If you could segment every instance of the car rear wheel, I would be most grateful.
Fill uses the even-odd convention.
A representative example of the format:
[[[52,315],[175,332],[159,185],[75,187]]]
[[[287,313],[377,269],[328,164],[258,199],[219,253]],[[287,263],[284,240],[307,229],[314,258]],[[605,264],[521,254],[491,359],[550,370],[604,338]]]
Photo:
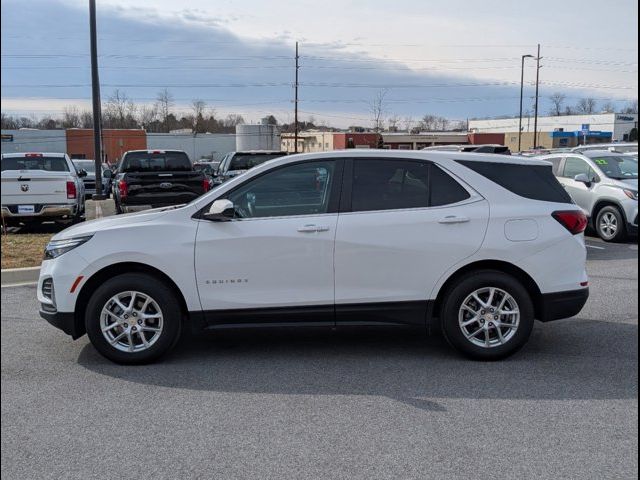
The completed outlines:
[[[93,345],[103,356],[117,363],[126,364],[140,364],[152,362],[168,352],[178,341],[181,331],[181,311],[178,300],[170,288],[150,275],[138,273],[130,273],[111,278],[98,288],[92,296],[87,307],[85,321],[87,333]]]
[[[470,358],[482,360],[498,360],[509,356],[518,351],[527,341],[530,336],[534,322],[534,310],[532,301],[527,291],[517,279],[505,273],[491,270],[485,270],[473,273],[451,288],[446,294],[441,313],[442,329],[446,339],[457,351]]]
[[[627,235],[624,217],[618,208],[614,206],[606,206],[599,211],[596,219],[595,228],[599,237],[608,242],[614,242],[623,241]]]

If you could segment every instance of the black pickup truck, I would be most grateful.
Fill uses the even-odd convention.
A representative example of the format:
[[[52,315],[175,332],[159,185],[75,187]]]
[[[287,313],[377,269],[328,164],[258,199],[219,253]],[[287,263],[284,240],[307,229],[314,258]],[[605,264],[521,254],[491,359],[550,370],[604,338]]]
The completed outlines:
[[[191,201],[209,190],[210,184],[208,177],[202,171],[196,171],[186,153],[178,150],[138,150],[125,152],[116,171],[113,185],[116,213],[124,213],[159,207],[184,204]]]

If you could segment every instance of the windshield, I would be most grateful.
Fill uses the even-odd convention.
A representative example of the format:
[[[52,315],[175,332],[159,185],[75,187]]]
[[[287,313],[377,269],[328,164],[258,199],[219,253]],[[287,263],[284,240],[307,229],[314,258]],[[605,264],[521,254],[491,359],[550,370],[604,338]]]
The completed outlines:
[[[38,170],[62,172],[68,172],[69,168],[66,160],[62,157],[28,156],[30,157],[12,157],[2,158],[1,163],[1,170]]]
[[[233,157],[228,168],[229,171],[236,170],[247,170],[267,161],[284,156],[280,153],[274,153],[272,154],[238,154]]]
[[[183,152],[160,152],[156,153],[150,152],[133,152],[127,154],[122,161],[122,172],[128,173],[133,172],[181,171],[192,171],[192,165],[187,155]]]
[[[629,155],[624,156],[614,156],[592,157],[592,159],[605,174],[610,178],[621,180],[638,178],[638,160],[636,157]]]
[[[78,170],[82,169],[90,173],[94,173],[95,171],[95,162],[92,160],[73,160],[74,165],[75,165]]]

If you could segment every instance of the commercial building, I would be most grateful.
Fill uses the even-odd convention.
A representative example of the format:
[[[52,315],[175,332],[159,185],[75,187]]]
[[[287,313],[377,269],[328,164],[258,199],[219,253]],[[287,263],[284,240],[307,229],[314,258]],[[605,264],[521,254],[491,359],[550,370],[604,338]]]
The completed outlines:
[[[7,130],[3,129],[1,133],[1,153],[38,152],[65,153],[67,150],[66,134],[64,130],[47,130],[29,129]]]
[[[102,143],[105,160],[109,163],[115,163],[121,158],[122,154],[129,150],[146,149],[147,145],[146,131],[139,129],[104,129],[102,132]],[[78,159],[94,159],[94,138],[92,129],[66,129],[66,152],[71,158]]]
[[[196,161],[202,158],[206,158],[214,160],[221,160],[226,153],[236,150],[236,134],[213,134],[207,133],[203,134],[181,133],[147,133],[146,137],[147,141],[147,148],[157,150],[165,150],[169,149],[182,150],[186,152],[192,161]]]
[[[466,132],[422,132],[417,134],[403,133],[385,133],[381,134],[383,135],[384,148],[394,149],[417,150],[431,146],[457,144],[455,145],[468,144],[469,140]]]
[[[628,141],[631,130],[637,128],[638,114],[603,113],[599,114],[554,116],[538,117],[538,135],[534,140],[534,118],[529,116],[523,118],[522,125],[522,137],[521,141],[523,149],[531,148],[535,145],[547,148],[571,147],[583,144],[602,143],[617,141]],[[518,148],[518,134],[519,118],[483,120],[469,120],[469,130],[473,133],[500,133],[505,135],[504,144],[510,147],[515,152]]]

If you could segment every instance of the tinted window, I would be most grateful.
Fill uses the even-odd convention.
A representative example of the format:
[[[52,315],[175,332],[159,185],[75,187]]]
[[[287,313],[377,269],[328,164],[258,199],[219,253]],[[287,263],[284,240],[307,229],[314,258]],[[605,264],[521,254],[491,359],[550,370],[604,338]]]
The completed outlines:
[[[122,161],[122,172],[144,172],[167,171],[191,171],[192,167],[191,163],[187,155],[183,152],[164,152],[160,153],[138,152],[132,152],[127,154]]]
[[[266,154],[244,154],[240,153],[233,156],[227,170],[247,170],[267,161],[284,156],[280,153]]]
[[[438,167],[433,164],[430,174],[430,206],[440,206],[452,204],[460,202],[470,198],[470,194],[455,180],[448,174]]]
[[[227,198],[233,202],[236,208],[236,218],[254,218],[280,216],[321,214],[328,212],[331,189],[334,182],[335,162],[331,161],[311,162],[281,168],[250,181],[229,194]]]
[[[95,162],[92,160],[74,160],[73,162],[75,166],[78,170],[83,169],[88,172],[92,173],[95,172]]]
[[[393,160],[371,160],[354,160],[352,195],[352,211],[366,211],[411,208],[427,207],[429,203],[428,185],[429,163]]]
[[[562,159],[562,157],[551,157],[553,158],[548,158],[542,159],[551,163],[552,163],[553,167],[553,172],[556,176],[560,175],[560,166]]]
[[[527,165],[459,160],[458,162],[515,194],[529,199],[561,203],[573,203],[570,197],[554,176],[551,166],[533,165]]]
[[[33,157],[12,157],[2,158],[1,163],[1,170],[41,170],[48,171],[67,172],[69,171],[69,167],[65,158],[57,157],[31,156]]]
[[[578,175],[581,174],[589,175],[591,169],[587,162],[579,158],[569,157],[565,161],[563,176],[569,178],[573,178]]]

